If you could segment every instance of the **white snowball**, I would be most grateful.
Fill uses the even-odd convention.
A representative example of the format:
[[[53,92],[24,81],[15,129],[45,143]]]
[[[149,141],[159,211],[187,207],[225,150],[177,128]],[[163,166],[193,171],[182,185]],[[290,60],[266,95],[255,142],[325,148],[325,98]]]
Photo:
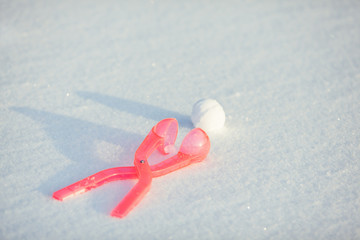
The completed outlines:
[[[195,127],[201,128],[206,132],[215,130],[220,129],[224,126],[225,120],[225,113],[222,107],[216,100],[212,99],[201,99],[193,105],[193,107],[191,117],[192,122]]]

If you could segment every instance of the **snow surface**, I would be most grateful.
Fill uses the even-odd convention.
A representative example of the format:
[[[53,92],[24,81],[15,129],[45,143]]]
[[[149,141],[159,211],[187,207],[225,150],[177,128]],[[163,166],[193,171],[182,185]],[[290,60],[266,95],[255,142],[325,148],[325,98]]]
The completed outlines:
[[[69,1],[5,1],[0,1],[0,128],[1,134],[0,157],[0,239],[360,239],[360,13],[360,0],[229,1]],[[114,182],[63,202],[50,198],[53,192],[91,174],[110,167],[132,165],[134,152],[153,125],[165,117],[176,117],[181,125],[177,145],[192,127],[190,116],[192,104],[202,98],[216,98],[224,107],[227,117],[225,128],[211,136],[212,146],[209,157],[203,162],[154,180],[149,194],[124,220],[109,217],[109,213],[136,182],[132,181]]]

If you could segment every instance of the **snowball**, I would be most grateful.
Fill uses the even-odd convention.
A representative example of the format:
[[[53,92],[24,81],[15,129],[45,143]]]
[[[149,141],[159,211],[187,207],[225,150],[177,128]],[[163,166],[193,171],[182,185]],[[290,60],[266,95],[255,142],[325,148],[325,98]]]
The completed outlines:
[[[205,132],[220,129],[224,126],[225,120],[225,113],[222,107],[216,100],[212,99],[201,99],[193,105],[193,107],[191,117],[192,122],[195,127],[202,128]]]

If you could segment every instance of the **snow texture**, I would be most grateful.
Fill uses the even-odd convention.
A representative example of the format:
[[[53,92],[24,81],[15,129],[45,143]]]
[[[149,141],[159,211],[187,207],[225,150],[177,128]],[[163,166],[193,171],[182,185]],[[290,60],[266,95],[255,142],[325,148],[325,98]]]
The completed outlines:
[[[186,1],[86,1],[54,0],[18,1],[2,0],[0,4],[0,177],[0,239],[318,239],[360,239],[360,0],[350,0]],[[190,116],[193,103],[202,98],[215,98],[222,104],[227,115],[225,127],[219,132],[210,135],[212,147],[208,157],[205,161],[154,180],[149,195],[124,219],[111,218],[110,213],[136,181],[114,182],[62,202],[52,199],[53,192],[100,170],[112,167],[132,165],[134,152],[153,125],[163,118],[176,117],[180,124],[177,146],[192,127]],[[149,160],[155,162],[160,159],[155,155]]]
[[[201,128],[207,132],[209,132],[223,128],[225,123],[226,118],[225,113],[222,106],[214,99],[201,99],[193,105],[191,116],[191,119],[194,126],[198,128]]]

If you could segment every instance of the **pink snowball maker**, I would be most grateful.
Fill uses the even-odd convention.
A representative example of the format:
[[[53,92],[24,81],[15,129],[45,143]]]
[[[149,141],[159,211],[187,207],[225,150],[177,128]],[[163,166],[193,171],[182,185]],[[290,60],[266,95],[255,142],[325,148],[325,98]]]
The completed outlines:
[[[163,155],[169,154],[167,150],[174,145],[178,131],[178,123],[176,119],[170,118],[161,121],[155,125],[138,148],[135,154],[134,166],[110,168],[99,172],[57,191],[53,193],[53,198],[61,201],[69,197],[85,192],[109,182],[117,180],[135,179],[139,179],[137,183],[111,212],[111,216],[116,217],[123,218],[137,205],[150,189],[152,178],[161,176],[189,165],[196,162],[204,160],[209,152],[210,148],[210,141],[208,136],[202,129],[198,128],[193,129],[187,134],[182,143],[179,152],[174,156],[154,165],[150,166],[147,159],[156,148]]]

